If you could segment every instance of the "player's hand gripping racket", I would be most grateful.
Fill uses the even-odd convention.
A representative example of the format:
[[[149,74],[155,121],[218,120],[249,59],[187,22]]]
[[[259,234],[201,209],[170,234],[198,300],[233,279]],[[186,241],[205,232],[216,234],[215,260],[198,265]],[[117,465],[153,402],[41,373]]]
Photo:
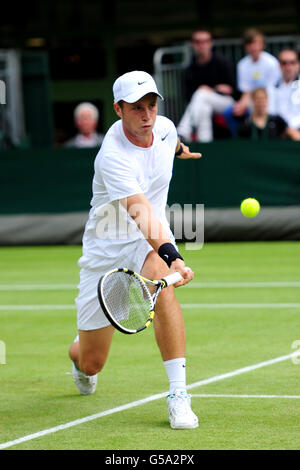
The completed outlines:
[[[156,300],[161,290],[182,280],[181,274],[177,272],[171,274],[160,280],[150,280],[145,278],[129,269],[123,268],[117,268],[106,273],[100,280],[98,284],[98,297],[104,313],[112,325],[121,332],[128,334],[132,334],[140,332],[149,326],[153,320]],[[154,293],[150,293],[149,286],[154,286]]]

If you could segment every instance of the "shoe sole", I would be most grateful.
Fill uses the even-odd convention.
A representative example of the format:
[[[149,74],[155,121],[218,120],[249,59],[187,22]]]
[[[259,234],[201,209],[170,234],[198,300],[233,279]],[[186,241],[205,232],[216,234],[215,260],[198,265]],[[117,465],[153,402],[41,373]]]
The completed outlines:
[[[171,428],[175,430],[178,429],[182,429],[180,430],[187,429],[194,429],[198,427],[199,425],[199,423],[198,422],[194,424],[190,425],[186,425],[182,424],[183,425],[177,425],[177,426],[170,422],[170,424]]]

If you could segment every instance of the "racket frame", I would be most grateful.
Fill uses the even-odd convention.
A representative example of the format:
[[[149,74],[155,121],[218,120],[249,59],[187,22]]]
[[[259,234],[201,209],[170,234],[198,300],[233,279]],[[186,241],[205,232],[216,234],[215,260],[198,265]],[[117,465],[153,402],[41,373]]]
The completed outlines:
[[[142,331],[150,326],[154,318],[155,312],[155,303],[158,295],[162,289],[177,282],[182,279],[180,274],[176,273],[169,275],[162,279],[158,280],[150,280],[131,270],[126,268],[115,268],[102,276],[99,281],[97,288],[98,298],[102,309],[106,317],[113,326],[119,331],[126,334],[134,334]],[[106,278],[110,275],[117,272],[122,272],[135,277],[143,284],[143,288],[147,291],[151,300],[151,307],[149,311],[149,315],[144,325],[135,330],[129,329],[123,326],[111,315],[107,306],[105,302],[104,296],[102,294],[102,288]],[[149,284],[156,287],[156,288],[153,294],[151,294],[148,288],[147,284]]]

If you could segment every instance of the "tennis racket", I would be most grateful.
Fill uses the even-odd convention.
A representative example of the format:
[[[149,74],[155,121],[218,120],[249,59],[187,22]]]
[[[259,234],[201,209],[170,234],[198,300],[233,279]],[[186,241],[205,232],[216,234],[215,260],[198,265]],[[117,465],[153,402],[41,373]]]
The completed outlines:
[[[144,330],[152,323],[154,316],[155,304],[158,296],[161,290],[180,281],[183,277],[177,272],[173,273],[160,280],[150,280],[131,270],[124,268],[117,268],[108,272],[102,276],[98,284],[98,296],[100,304],[106,317],[115,328],[121,332],[127,334],[133,334]]]

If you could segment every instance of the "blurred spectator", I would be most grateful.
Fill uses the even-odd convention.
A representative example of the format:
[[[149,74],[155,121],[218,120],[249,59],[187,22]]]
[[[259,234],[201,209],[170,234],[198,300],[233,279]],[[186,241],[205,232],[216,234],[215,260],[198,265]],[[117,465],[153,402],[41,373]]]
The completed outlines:
[[[184,75],[186,96],[188,105],[177,127],[178,133],[183,139],[188,141],[195,140],[203,142],[208,142],[213,140],[213,113],[220,113],[234,103],[233,95],[234,89],[234,69],[231,63],[226,59],[217,55],[212,51],[213,47],[213,42],[211,33],[205,29],[199,29],[192,34],[191,43],[193,51],[193,58],[191,63],[187,68]]]
[[[238,135],[241,137],[255,140],[260,139],[276,139],[284,137],[289,137],[295,140],[300,140],[300,131],[291,130],[284,119],[277,115],[268,114],[268,95],[265,88],[258,88],[251,93],[252,103],[253,105],[251,115],[246,119],[244,123],[239,126],[238,131]]]
[[[80,104],[75,108],[74,113],[74,122],[78,132],[76,136],[65,142],[64,147],[71,147],[84,148],[91,147],[97,147],[101,146],[104,136],[96,131],[98,123],[99,117],[99,113],[97,108],[93,104],[86,102]]]
[[[224,114],[233,135],[236,135],[237,130],[240,118],[250,113],[251,92],[258,87],[266,88],[275,84],[281,77],[281,73],[279,63],[276,57],[265,51],[264,52],[265,43],[263,34],[257,29],[251,28],[244,31],[244,45],[247,55],[238,62],[237,67],[237,87],[241,95],[239,100],[235,103],[233,107],[226,110]]]
[[[274,114],[275,113],[282,117],[287,123],[290,129],[300,129],[300,78],[299,74],[300,70],[300,63],[298,53],[292,49],[286,48],[280,52],[278,57],[282,74],[282,78],[273,86],[268,88],[269,102],[269,112]]]

